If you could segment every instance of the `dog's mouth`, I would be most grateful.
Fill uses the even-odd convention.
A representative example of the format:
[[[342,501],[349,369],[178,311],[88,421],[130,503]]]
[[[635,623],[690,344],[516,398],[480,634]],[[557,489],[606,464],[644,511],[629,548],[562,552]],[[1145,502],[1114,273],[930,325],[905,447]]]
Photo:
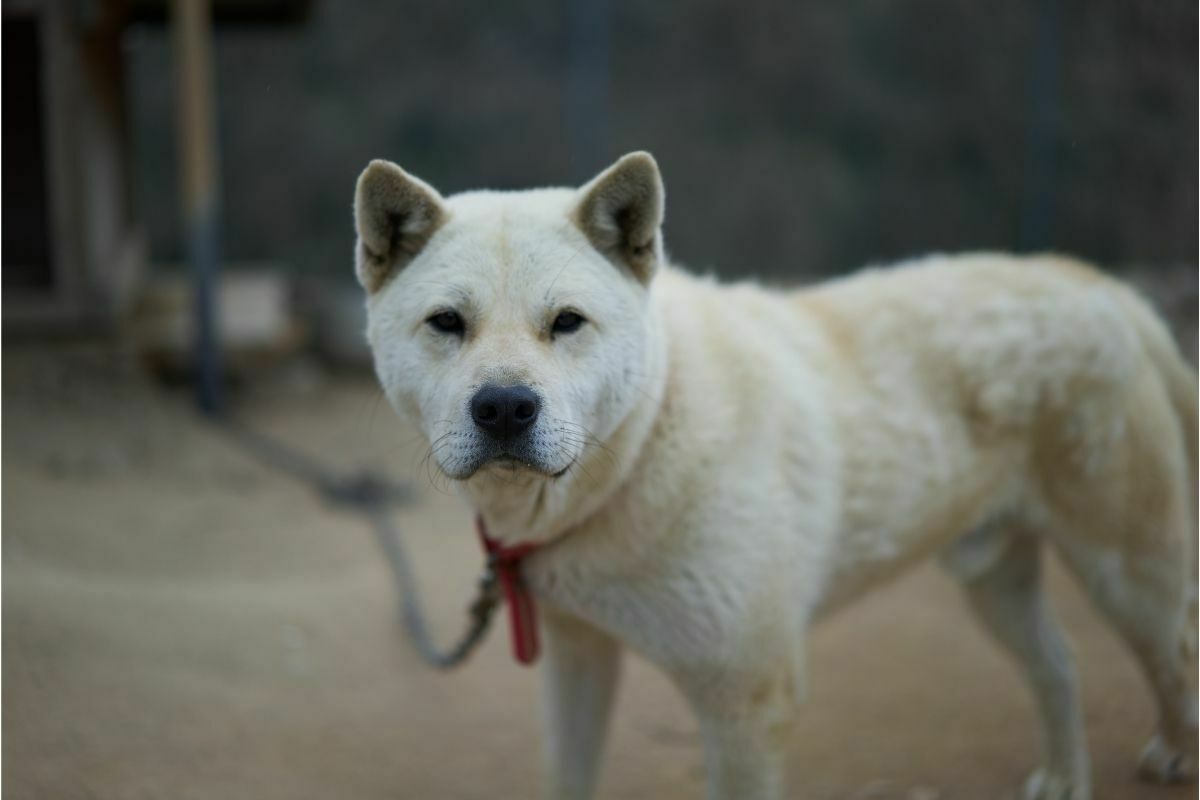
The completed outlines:
[[[561,469],[555,470],[548,466],[520,456],[505,453],[497,455],[486,460],[477,469],[484,470],[489,468],[509,472],[520,472],[525,471],[553,478],[558,478],[565,474],[573,464],[574,460]]]
[[[564,466],[556,469],[554,465],[548,465],[526,457],[509,453],[500,453],[482,460],[471,472],[466,478],[471,477],[478,473],[492,473],[498,476],[529,475],[557,479],[565,475],[575,463],[575,458]]]
[[[500,454],[484,462],[481,467],[493,466],[498,468],[513,469],[527,468],[532,469],[536,469],[533,463],[529,461],[510,454]]]
[[[469,449],[455,451],[453,447],[436,459],[437,468],[447,477],[456,481],[467,481],[474,478],[499,480],[506,482],[545,479],[555,480],[564,477],[575,466],[580,454],[564,444],[539,447],[528,441],[501,442],[476,440]]]

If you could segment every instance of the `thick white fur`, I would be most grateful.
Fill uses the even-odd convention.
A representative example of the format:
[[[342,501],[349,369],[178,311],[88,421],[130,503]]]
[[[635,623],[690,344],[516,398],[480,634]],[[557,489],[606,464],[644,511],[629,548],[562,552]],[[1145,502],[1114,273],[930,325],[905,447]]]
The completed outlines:
[[[982,621],[1023,666],[1046,722],[1045,763],[1025,787],[1029,798],[1089,798],[1087,753],[1069,650],[1048,611],[1037,580],[1040,554],[1047,543],[1059,552],[1140,659],[1158,701],[1161,728],[1144,755],[1144,773],[1160,781],[1185,777],[1194,766],[1196,743],[1195,655],[1196,379],[1149,308],[1128,289],[1085,266],[1057,257],[937,256],[791,293],[695,278],[662,262],[659,240],[646,240],[646,220],[661,221],[662,189],[652,159],[641,153],[611,168],[604,197],[633,198],[637,236],[626,253],[611,235],[631,214],[597,212],[595,187],[435,197],[441,223],[420,252],[369,289],[369,335],[380,379],[393,406],[429,437],[433,459],[502,541],[544,544],[525,564],[548,642],[545,664],[549,795],[576,798],[591,796],[623,646],[664,668],[692,703],[701,721],[712,798],[778,797],[782,741],[803,691],[805,635],[813,622],[922,558],[940,553]],[[544,401],[527,466],[477,463],[478,441],[465,403],[487,381],[528,383]],[[438,334],[424,320],[445,307],[457,309],[467,324],[463,338]],[[589,320],[569,337],[548,334],[549,320],[566,307]]]

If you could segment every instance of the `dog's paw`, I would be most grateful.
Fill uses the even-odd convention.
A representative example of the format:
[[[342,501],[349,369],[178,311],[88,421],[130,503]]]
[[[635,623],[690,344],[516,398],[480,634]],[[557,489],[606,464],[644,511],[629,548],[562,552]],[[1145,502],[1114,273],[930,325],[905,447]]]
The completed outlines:
[[[1196,774],[1196,756],[1194,752],[1186,752],[1182,749],[1172,745],[1157,734],[1148,742],[1142,753],[1138,770],[1139,777],[1147,781],[1164,784],[1188,782],[1195,780]]]
[[[1040,768],[1027,779],[1021,796],[1023,800],[1090,800],[1091,794],[1087,781],[1070,777],[1047,768]]]

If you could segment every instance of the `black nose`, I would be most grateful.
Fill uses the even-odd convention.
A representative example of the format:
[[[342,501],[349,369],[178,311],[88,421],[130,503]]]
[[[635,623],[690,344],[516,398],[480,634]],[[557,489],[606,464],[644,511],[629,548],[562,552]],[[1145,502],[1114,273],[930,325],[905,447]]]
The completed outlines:
[[[510,439],[524,432],[536,421],[540,407],[537,395],[528,387],[519,385],[504,387],[489,385],[480,389],[473,397],[470,404],[472,416],[477,426],[485,432],[499,439]]]

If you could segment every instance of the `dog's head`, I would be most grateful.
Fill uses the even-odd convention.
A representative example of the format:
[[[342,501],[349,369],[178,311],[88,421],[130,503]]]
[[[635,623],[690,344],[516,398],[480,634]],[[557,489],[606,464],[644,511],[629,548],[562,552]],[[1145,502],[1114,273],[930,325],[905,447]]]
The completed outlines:
[[[566,474],[590,445],[604,443],[636,404],[648,347],[649,285],[662,259],[663,187],[657,165],[648,153],[629,154],[580,189],[544,189],[519,192],[472,192],[443,198],[434,188],[388,161],[373,161],[358,179],[355,201],[357,275],[368,294],[368,336],[379,378],[393,408],[420,428],[431,444],[431,461],[448,477],[465,481],[500,469],[551,480]]]

